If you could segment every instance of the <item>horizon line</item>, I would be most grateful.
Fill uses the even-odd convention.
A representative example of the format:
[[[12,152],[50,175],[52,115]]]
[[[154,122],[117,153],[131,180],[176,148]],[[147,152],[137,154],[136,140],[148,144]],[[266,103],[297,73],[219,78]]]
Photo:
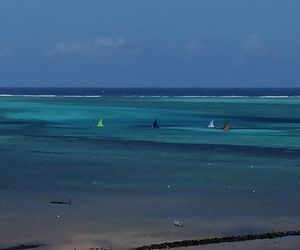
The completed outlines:
[[[179,86],[163,86],[165,87],[147,86],[142,87],[134,86],[114,86],[110,87],[106,86],[100,87],[102,86],[96,87],[98,86],[86,86],[88,87],[80,86],[0,86],[0,89],[17,88],[21,89],[30,88],[36,88],[40,89],[53,88],[60,89],[58,88],[65,89],[116,89],[300,89],[300,87],[281,87],[273,86],[257,87],[259,86],[251,87],[242,87],[244,86],[236,87],[232,86],[220,87],[197,87],[189,86],[185,87]]]

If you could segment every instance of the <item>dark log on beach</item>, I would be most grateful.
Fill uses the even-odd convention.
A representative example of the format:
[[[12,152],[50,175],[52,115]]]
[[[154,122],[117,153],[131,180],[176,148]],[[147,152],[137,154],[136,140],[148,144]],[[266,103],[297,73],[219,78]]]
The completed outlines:
[[[70,198],[68,201],[64,201],[52,200],[51,199],[50,204],[63,205],[71,205],[72,204],[72,200]]]
[[[0,248],[0,250],[15,250],[30,249],[41,247],[46,245],[42,244],[21,244],[16,246],[5,248]]]
[[[196,240],[187,240],[171,242],[167,242],[158,244],[153,244],[151,245],[138,247],[130,249],[131,250],[140,250],[163,249],[170,248],[185,247],[192,246],[205,245],[212,244],[227,243],[256,240],[269,239],[271,239],[284,237],[291,236],[299,236],[300,234],[300,230],[298,231],[294,231],[274,232],[268,233],[254,234],[242,235],[232,236],[217,238],[195,239]]]

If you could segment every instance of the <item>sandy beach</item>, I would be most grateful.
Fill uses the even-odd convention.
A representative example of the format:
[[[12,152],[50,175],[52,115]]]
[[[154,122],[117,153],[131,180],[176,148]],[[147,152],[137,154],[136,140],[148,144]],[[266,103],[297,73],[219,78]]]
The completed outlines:
[[[220,237],[243,234],[291,230],[298,230],[298,222],[300,218],[294,215],[275,215],[267,216],[259,213],[248,216],[244,214],[237,215],[228,213],[227,216],[219,215],[202,215],[184,218],[184,228],[173,226],[173,217],[158,215],[159,210],[166,211],[167,207],[180,206],[178,202],[165,199],[160,201],[156,200],[157,204],[151,207],[152,199],[144,200],[140,197],[130,201],[123,199],[114,199],[102,197],[102,201],[97,201],[95,197],[88,196],[84,198],[75,196],[75,201],[70,205],[51,205],[42,195],[29,195],[31,202],[29,203],[16,196],[15,200],[19,198],[18,211],[11,207],[7,206],[7,211],[2,213],[0,217],[1,221],[0,229],[2,233],[0,237],[1,247],[20,244],[38,242],[46,245],[40,249],[62,250],[71,249],[84,250],[93,248],[118,249],[126,249],[151,244],[192,239]],[[300,238],[295,236],[280,239],[264,240],[258,240],[251,242],[225,243],[216,245],[189,247],[193,249],[232,249],[242,247],[242,249],[296,249],[296,243],[300,242]],[[149,215],[157,213],[157,219]],[[184,199],[184,203],[189,203],[188,199]],[[208,205],[208,199],[204,202]],[[93,205],[88,204],[93,201]],[[5,201],[9,204],[9,200]]]

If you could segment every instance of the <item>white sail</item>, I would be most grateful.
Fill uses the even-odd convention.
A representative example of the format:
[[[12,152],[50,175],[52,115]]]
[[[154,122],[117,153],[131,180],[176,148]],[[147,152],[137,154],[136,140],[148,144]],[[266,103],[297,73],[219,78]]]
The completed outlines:
[[[208,125],[208,128],[215,128],[214,123],[214,121],[212,119]]]

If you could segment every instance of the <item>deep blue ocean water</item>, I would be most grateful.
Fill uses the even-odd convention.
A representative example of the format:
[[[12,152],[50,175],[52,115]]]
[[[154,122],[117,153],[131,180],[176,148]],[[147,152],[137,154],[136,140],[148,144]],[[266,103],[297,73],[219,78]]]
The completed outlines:
[[[61,89],[37,89],[1,88],[0,93],[0,187],[2,216],[1,220],[9,223],[10,212],[27,216],[33,219],[39,216],[55,217],[58,212],[72,215],[73,220],[81,225],[108,218],[133,221],[138,218],[150,227],[159,221],[168,223],[173,218],[179,218],[188,223],[187,228],[197,228],[200,220],[214,221],[215,232],[227,233],[231,225],[224,226],[223,219],[238,218],[238,225],[232,225],[233,231],[270,230],[286,229],[291,221],[296,221],[300,215],[300,97],[300,89]],[[72,211],[61,211],[48,206],[49,199],[73,199]],[[158,119],[161,128],[152,130],[151,125],[154,119]],[[227,120],[232,130],[226,133],[221,129]],[[217,129],[206,128],[211,118],[216,123]],[[104,128],[97,128],[97,121],[103,117]],[[286,218],[280,225],[275,218]],[[252,216],[259,221],[247,219]]]

